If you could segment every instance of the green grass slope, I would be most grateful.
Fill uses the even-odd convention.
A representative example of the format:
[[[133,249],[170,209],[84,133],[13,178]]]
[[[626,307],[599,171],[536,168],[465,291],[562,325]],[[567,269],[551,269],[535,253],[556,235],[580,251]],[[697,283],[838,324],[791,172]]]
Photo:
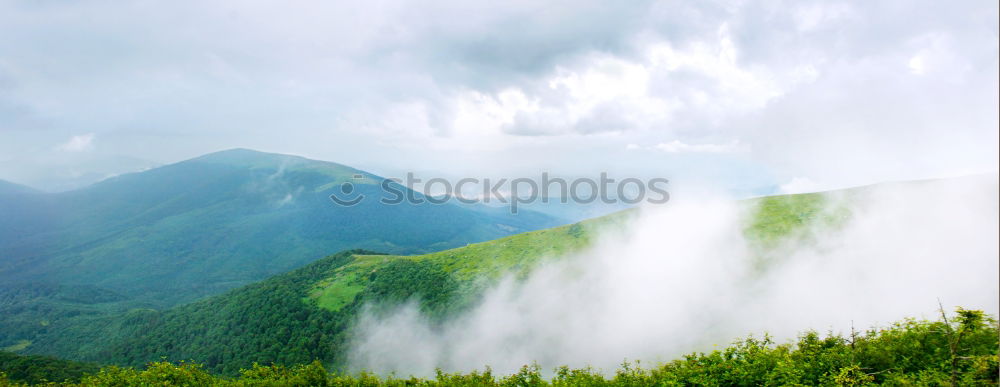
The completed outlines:
[[[478,290],[498,279],[501,275],[512,272],[521,277],[543,260],[561,257],[589,246],[595,235],[604,232],[617,232],[635,214],[635,210],[626,210],[613,214],[565,226],[519,234],[495,240],[429,254],[408,256],[398,255],[356,256],[354,261],[335,270],[334,275],[320,281],[310,290],[308,300],[321,308],[336,311],[348,304],[369,286],[371,273],[378,273],[383,267],[401,261],[429,264],[447,273],[459,284],[463,299],[474,297]],[[744,234],[755,247],[760,259],[767,259],[769,250],[790,239],[810,238],[814,226],[824,229],[834,228],[849,216],[847,209],[831,203],[828,192],[804,194],[771,196],[746,200],[741,205],[753,212],[744,228]],[[854,194],[852,190],[836,193],[848,197]]]
[[[581,250],[589,245],[597,233],[618,231],[634,213],[632,209],[598,218],[565,226],[519,234],[491,241],[471,244],[467,246],[423,255],[408,256],[394,255],[356,255],[351,263],[335,270],[332,275],[315,284],[306,301],[328,310],[336,311],[352,302],[358,294],[369,288],[374,273],[379,276],[383,268],[404,263],[429,266],[446,273],[461,287],[457,290],[465,297],[474,297],[478,290],[498,279],[501,275],[512,272],[522,277],[547,257],[554,259]]]

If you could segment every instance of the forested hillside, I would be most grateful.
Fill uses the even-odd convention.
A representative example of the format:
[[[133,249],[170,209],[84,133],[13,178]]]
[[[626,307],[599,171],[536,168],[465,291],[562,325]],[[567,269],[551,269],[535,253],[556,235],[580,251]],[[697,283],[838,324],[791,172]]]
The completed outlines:
[[[30,353],[63,353],[44,338],[84,326],[96,331],[104,327],[103,317],[166,308],[216,294],[296,268],[334,252],[356,247],[394,253],[424,253],[561,224],[559,220],[526,210],[515,216],[495,209],[468,205],[381,204],[380,177],[347,166],[297,157],[238,149],[216,153],[143,172],[118,176],[80,190],[51,194],[8,183],[0,184],[0,328],[0,347]],[[352,207],[336,206],[328,197],[350,180],[356,195],[366,195],[367,199]],[[89,351],[76,345],[74,351]]]
[[[161,312],[141,311],[72,327],[68,330],[44,337],[37,348],[73,358],[108,361],[117,364],[139,366],[155,359],[196,360],[213,372],[232,375],[254,363],[304,364],[317,358],[329,365],[343,364],[348,329],[364,305],[394,306],[418,295],[425,311],[434,316],[444,317],[451,311],[459,310],[476,296],[480,278],[492,278],[509,269],[527,270],[542,257],[553,257],[586,246],[590,236],[598,229],[624,222],[628,212],[593,221],[523,234],[428,255],[409,257],[379,255],[372,252],[355,250],[338,253],[291,272],[214,297]],[[98,350],[86,345],[92,340],[122,331],[135,332],[135,336],[124,338]]]
[[[75,386],[145,385],[176,386],[520,386],[673,386],[696,385],[767,386],[809,385],[818,386],[918,385],[933,386],[996,386],[998,382],[998,327],[995,319],[979,311],[959,309],[949,320],[932,321],[909,319],[884,327],[875,327],[845,336],[806,331],[791,343],[776,343],[766,335],[739,340],[728,347],[707,353],[694,353],[663,364],[644,364],[625,361],[618,370],[572,369],[563,366],[551,371],[527,364],[516,374],[498,376],[489,370],[451,374],[439,372],[436,377],[428,379],[404,376],[384,377],[368,374],[330,374],[320,362],[295,366],[253,364],[242,369],[236,377],[213,375],[196,363],[154,362],[143,369],[108,367],[82,378],[81,382],[64,384]],[[62,380],[64,374],[78,372],[73,366],[64,364],[65,369],[46,367],[50,360],[7,355],[0,358],[0,387],[39,380],[23,378],[25,368],[51,372],[49,380]]]
[[[139,173],[119,176],[80,190],[54,194],[6,194],[4,224],[18,224],[0,236],[0,279],[13,284],[41,280],[52,283],[96,285],[166,305],[215,293],[294,268],[334,251],[352,248],[365,248],[394,253],[428,252],[556,225],[556,220],[530,211],[520,216],[453,205],[408,204],[384,205],[377,200],[387,195],[378,188],[382,178],[339,164],[245,150],[229,150]],[[351,182],[357,194],[369,198],[352,207],[336,206],[329,198],[345,182]]]
[[[443,318],[475,301],[484,287],[511,271],[524,275],[544,259],[556,259],[589,246],[597,234],[620,232],[635,212],[625,211],[613,215],[561,227],[525,233],[430,254],[411,256],[384,255],[355,251],[338,253],[291,272],[211,298],[165,311],[137,310],[121,315],[71,326],[41,337],[34,348],[72,358],[136,366],[155,360],[191,360],[204,364],[207,370],[231,376],[256,362],[265,363],[299,364],[317,359],[334,370],[343,365],[349,329],[363,305],[390,308],[419,295],[422,310],[433,318]],[[826,200],[823,194],[811,194],[755,199],[744,204],[758,212],[745,227],[747,234],[761,240],[800,237],[806,226],[818,220],[832,222],[832,215],[819,212]],[[108,344],[96,347],[89,344],[101,337],[118,337]]]
[[[19,355],[12,353],[0,351],[0,374],[4,374],[9,381],[32,384],[41,384],[47,382],[78,382],[85,374],[96,375],[100,368],[97,364],[75,362],[46,356],[30,355]],[[0,376],[0,386],[4,386],[3,376]]]

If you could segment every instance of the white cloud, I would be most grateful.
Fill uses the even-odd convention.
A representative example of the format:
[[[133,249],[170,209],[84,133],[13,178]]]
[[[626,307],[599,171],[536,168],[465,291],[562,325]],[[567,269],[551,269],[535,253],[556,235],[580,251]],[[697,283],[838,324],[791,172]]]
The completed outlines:
[[[703,144],[688,144],[678,140],[674,140],[669,142],[656,144],[652,147],[654,149],[670,153],[684,153],[688,152],[695,153],[730,153],[738,150],[739,146],[738,142],[733,142],[725,144],[713,144],[709,143]]]
[[[794,194],[816,192],[823,190],[823,186],[805,177],[796,177],[786,183],[779,186],[779,193],[786,194]]]
[[[666,42],[657,42],[643,48],[643,54],[633,60],[602,54],[586,56],[574,65],[558,67],[552,75],[524,88],[513,89],[531,103],[505,107],[513,111],[514,120],[505,121],[503,131],[516,135],[560,135],[602,132],[641,131],[673,132],[672,127],[683,129],[691,125],[683,121],[705,119],[709,127],[728,118],[758,109],[790,88],[816,78],[816,68],[803,66],[778,76],[763,68],[743,68],[738,61],[738,52],[731,39],[728,26],[723,22],[715,36],[678,47]]]
[[[835,23],[844,18],[854,16],[854,10],[849,4],[833,2],[827,3],[807,3],[795,8],[794,13],[796,26],[799,31],[808,32],[817,30]]]
[[[512,276],[487,291],[481,302],[465,313],[442,324],[429,323],[411,303],[392,314],[363,316],[350,358],[354,367],[384,373],[431,375],[436,366],[447,372],[480,369],[488,365],[499,374],[515,372],[520,366],[536,362],[548,371],[558,366],[595,367],[598,371],[612,372],[625,360],[641,359],[646,366],[674,359],[687,353],[716,349],[744,336],[768,334],[783,343],[806,329],[849,335],[850,328],[865,329],[909,317],[935,318],[938,299],[950,310],[959,305],[996,314],[998,302],[998,185],[994,177],[876,187],[843,203],[834,195],[830,205],[850,204],[853,214],[838,232],[817,229],[811,242],[787,246],[774,252],[767,265],[760,265],[740,227],[749,212],[726,201],[688,195],[660,208],[645,208],[624,235],[609,235],[590,250],[543,265],[522,281]]]
[[[56,147],[59,150],[67,152],[80,152],[94,150],[93,142],[95,137],[95,133],[86,133],[88,134],[77,135],[72,137],[66,142],[61,144]]]
[[[918,75],[924,74],[925,70],[924,60],[922,56],[918,54],[910,58],[908,62],[908,66],[911,73]]]

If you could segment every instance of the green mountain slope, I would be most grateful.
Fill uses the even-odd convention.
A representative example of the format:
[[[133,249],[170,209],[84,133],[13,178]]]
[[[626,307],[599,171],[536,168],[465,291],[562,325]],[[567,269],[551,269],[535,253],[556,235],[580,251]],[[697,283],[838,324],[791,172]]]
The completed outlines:
[[[384,205],[374,199],[384,196],[377,184],[382,178],[342,165],[244,150],[234,150],[214,154],[152,170],[113,178],[82,190],[23,199],[31,202],[19,217],[45,220],[19,228],[19,235],[0,235],[0,280],[41,280],[63,284],[89,284],[137,295],[168,305],[212,294],[298,267],[331,251],[352,248],[368,248],[386,252],[413,253],[432,251],[555,225],[553,218],[533,213],[515,216],[479,211],[453,205]],[[357,193],[370,197],[355,207],[335,206],[328,197],[347,181],[354,181]]]
[[[77,359],[110,360],[116,363],[136,366],[152,360],[192,360],[204,363],[209,370],[231,375],[255,362],[294,364],[319,359],[334,366],[341,364],[350,326],[364,305],[376,308],[393,306],[418,296],[422,309],[433,318],[442,318],[475,300],[483,288],[504,273],[512,271],[524,274],[543,259],[554,259],[589,245],[596,234],[617,231],[635,212],[625,211],[596,219],[546,230],[530,232],[434,253],[412,256],[386,255],[349,251],[325,258],[297,270],[205,300],[161,312],[150,311],[138,317],[134,312],[126,326],[114,319],[87,327],[69,327],[73,334],[47,336],[37,348]],[[833,222],[832,216],[819,211],[825,200],[821,193],[755,199],[746,204],[761,209],[744,228],[750,237],[765,241],[802,236],[806,226],[818,221]],[[100,330],[92,327],[105,325],[138,333],[97,351],[66,351],[82,347],[75,341],[82,337],[102,337]]]
[[[557,219],[528,211],[515,215],[473,206],[414,204],[385,205],[377,200],[386,195],[379,186],[380,177],[339,164],[240,149],[216,153],[147,171],[115,177],[80,190],[49,194],[10,184],[0,184],[0,329],[0,348],[26,342],[41,343],[34,336],[136,308],[164,308],[222,292],[300,267],[334,251],[357,248],[407,254],[435,251],[560,224]],[[337,206],[328,198],[349,180],[355,187],[354,195],[366,195],[366,199],[354,207]],[[78,295],[113,293],[121,298],[66,299],[67,289],[79,289]]]

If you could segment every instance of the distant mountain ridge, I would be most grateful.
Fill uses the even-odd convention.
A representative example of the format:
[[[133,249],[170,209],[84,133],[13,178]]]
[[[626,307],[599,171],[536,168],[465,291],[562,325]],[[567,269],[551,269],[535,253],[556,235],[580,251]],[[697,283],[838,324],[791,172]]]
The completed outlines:
[[[17,194],[27,194],[38,193],[41,192],[31,187],[15,183],[0,179],[0,198],[4,195]]]
[[[378,202],[381,193],[379,176],[340,164],[236,148],[152,169],[113,177],[79,190],[57,193],[45,193],[11,183],[0,183],[0,280],[8,284],[41,282],[65,285],[95,285],[164,307],[216,293],[304,265],[333,251],[360,247],[398,253],[429,252],[559,224],[555,218],[531,212],[516,216],[452,204],[387,206]],[[328,197],[340,191],[340,183],[352,181],[356,192],[369,198],[354,207],[338,207]]]

